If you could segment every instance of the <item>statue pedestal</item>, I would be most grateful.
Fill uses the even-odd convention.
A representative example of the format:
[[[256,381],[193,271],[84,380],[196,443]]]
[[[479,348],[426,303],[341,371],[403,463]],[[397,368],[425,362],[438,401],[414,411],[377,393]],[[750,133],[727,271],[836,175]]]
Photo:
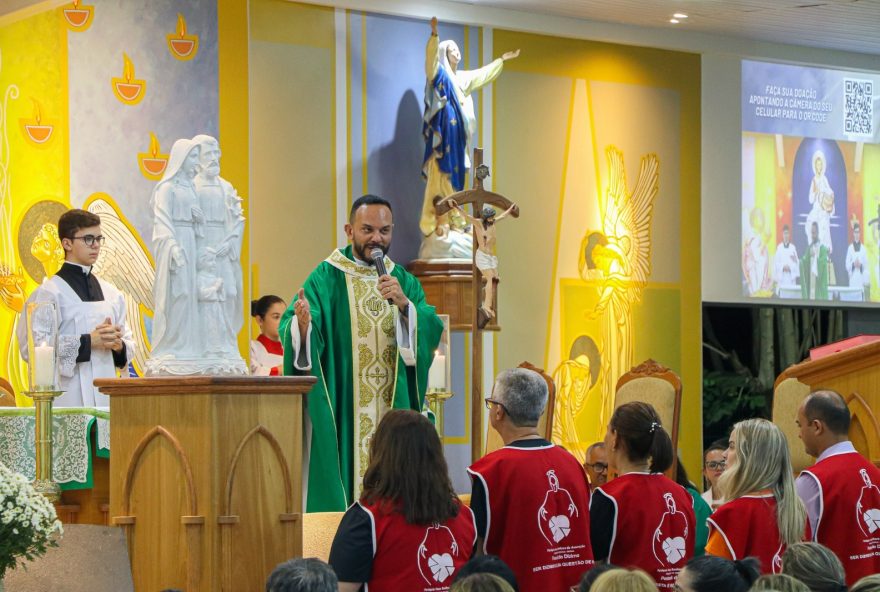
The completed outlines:
[[[96,387],[109,396],[112,418],[110,474],[110,521],[125,531],[136,590],[261,590],[269,574],[279,562],[302,555],[302,397],[314,386],[314,377],[163,377],[95,380]]]
[[[438,314],[448,314],[450,318],[450,328],[454,331],[471,331],[473,323],[473,266],[469,260],[450,259],[434,260],[416,259],[409,264],[408,270],[420,280],[428,303],[435,306]],[[494,279],[495,285],[493,308],[496,312],[496,318],[490,320],[484,331],[500,331],[497,314],[498,279]]]

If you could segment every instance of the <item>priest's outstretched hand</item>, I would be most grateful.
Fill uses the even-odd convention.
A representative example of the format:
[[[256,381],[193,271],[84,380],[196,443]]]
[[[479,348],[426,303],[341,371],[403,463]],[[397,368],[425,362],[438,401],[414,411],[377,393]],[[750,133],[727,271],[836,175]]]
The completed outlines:
[[[297,300],[294,306],[295,314],[297,318],[298,326],[300,331],[301,343],[305,342],[307,331],[311,321],[311,315],[309,301],[305,298],[304,289],[300,288],[297,295]]]
[[[387,274],[379,277],[377,288],[386,300],[390,300],[404,313],[406,313],[409,301],[403,291],[397,278]]]

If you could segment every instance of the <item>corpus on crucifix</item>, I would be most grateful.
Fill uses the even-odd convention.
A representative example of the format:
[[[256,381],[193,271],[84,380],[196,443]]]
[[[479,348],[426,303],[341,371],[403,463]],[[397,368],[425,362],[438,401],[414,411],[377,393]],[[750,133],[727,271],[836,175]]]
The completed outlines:
[[[464,214],[461,205],[472,204],[474,213],[479,213],[479,217],[467,215],[472,224],[474,239],[477,245],[473,255],[473,274],[472,287],[473,299],[472,400],[472,457],[475,461],[481,456],[482,404],[482,329],[496,316],[494,283],[498,280],[498,260],[493,251],[497,240],[495,223],[508,215],[519,217],[519,209],[516,204],[501,195],[484,189],[483,182],[489,175],[489,168],[482,163],[482,149],[476,148],[473,159],[475,170],[473,189],[457,192],[444,198],[435,198],[435,211],[439,217],[455,207]],[[481,300],[480,289],[482,278],[486,280],[485,294]],[[500,215],[490,206],[494,206],[503,211]]]

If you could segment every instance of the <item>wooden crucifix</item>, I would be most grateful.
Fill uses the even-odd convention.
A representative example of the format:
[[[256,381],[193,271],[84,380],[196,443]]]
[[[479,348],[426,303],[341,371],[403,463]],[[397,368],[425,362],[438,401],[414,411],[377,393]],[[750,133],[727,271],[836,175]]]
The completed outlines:
[[[473,158],[474,172],[473,189],[460,191],[443,198],[437,197],[434,201],[436,215],[441,216],[453,208],[458,208],[471,221],[473,230],[473,247],[472,296],[473,300],[472,331],[472,426],[472,461],[478,460],[482,453],[482,429],[483,329],[496,314],[495,284],[498,280],[497,268],[498,264],[494,251],[496,237],[494,224],[508,215],[519,217],[519,209],[513,202],[502,196],[484,189],[483,182],[489,175],[489,168],[482,163],[483,151],[476,147]],[[465,204],[472,204],[474,216],[468,216],[460,207]],[[493,209],[483,210],[490,204],[503,210],[499,215]],[[482,279],[486,279],[485,296],[481,298]]]

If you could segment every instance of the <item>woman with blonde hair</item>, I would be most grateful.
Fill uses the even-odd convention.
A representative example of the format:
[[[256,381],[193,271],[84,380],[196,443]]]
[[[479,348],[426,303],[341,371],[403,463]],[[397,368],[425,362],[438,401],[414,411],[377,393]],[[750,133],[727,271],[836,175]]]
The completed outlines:
[[[814,542],[803,542],[792,545],[786,550],[783,556],[783,573],[790,575],[807,585],[814,592],[841,592],[846,590],[846,575],[842,563],[832,550],[821,544]]]
[[[875,574],[866,576],[857,581],[854,585],[849,588],[849,592],[880,592],[880,574]]]
[[[809,587],[795,578],[786,574],[771,574],[765,575],[758,578],[751,587],[749,592],[759,592],[763,591],[774,592],[810,592]]]
[[[656,592],[658,589],[653,579],[645,572],[639,569],[613,569],[604,573],[597,578],[590,589],[590,592]]]
[[[705,553],[736,560],[752,555],[760,560],[762,573],[781,573],[782,555],[787,547],[808,538],[805,509],[795,490],[793,474],[787,442],[779,427],[764,419],[751,419],[735,424],[729,440],[729,446],[725,453],[726,470],[719,479],[718,484],[724,498],[730,501],[722,505],[708,520],[710,534]]]

